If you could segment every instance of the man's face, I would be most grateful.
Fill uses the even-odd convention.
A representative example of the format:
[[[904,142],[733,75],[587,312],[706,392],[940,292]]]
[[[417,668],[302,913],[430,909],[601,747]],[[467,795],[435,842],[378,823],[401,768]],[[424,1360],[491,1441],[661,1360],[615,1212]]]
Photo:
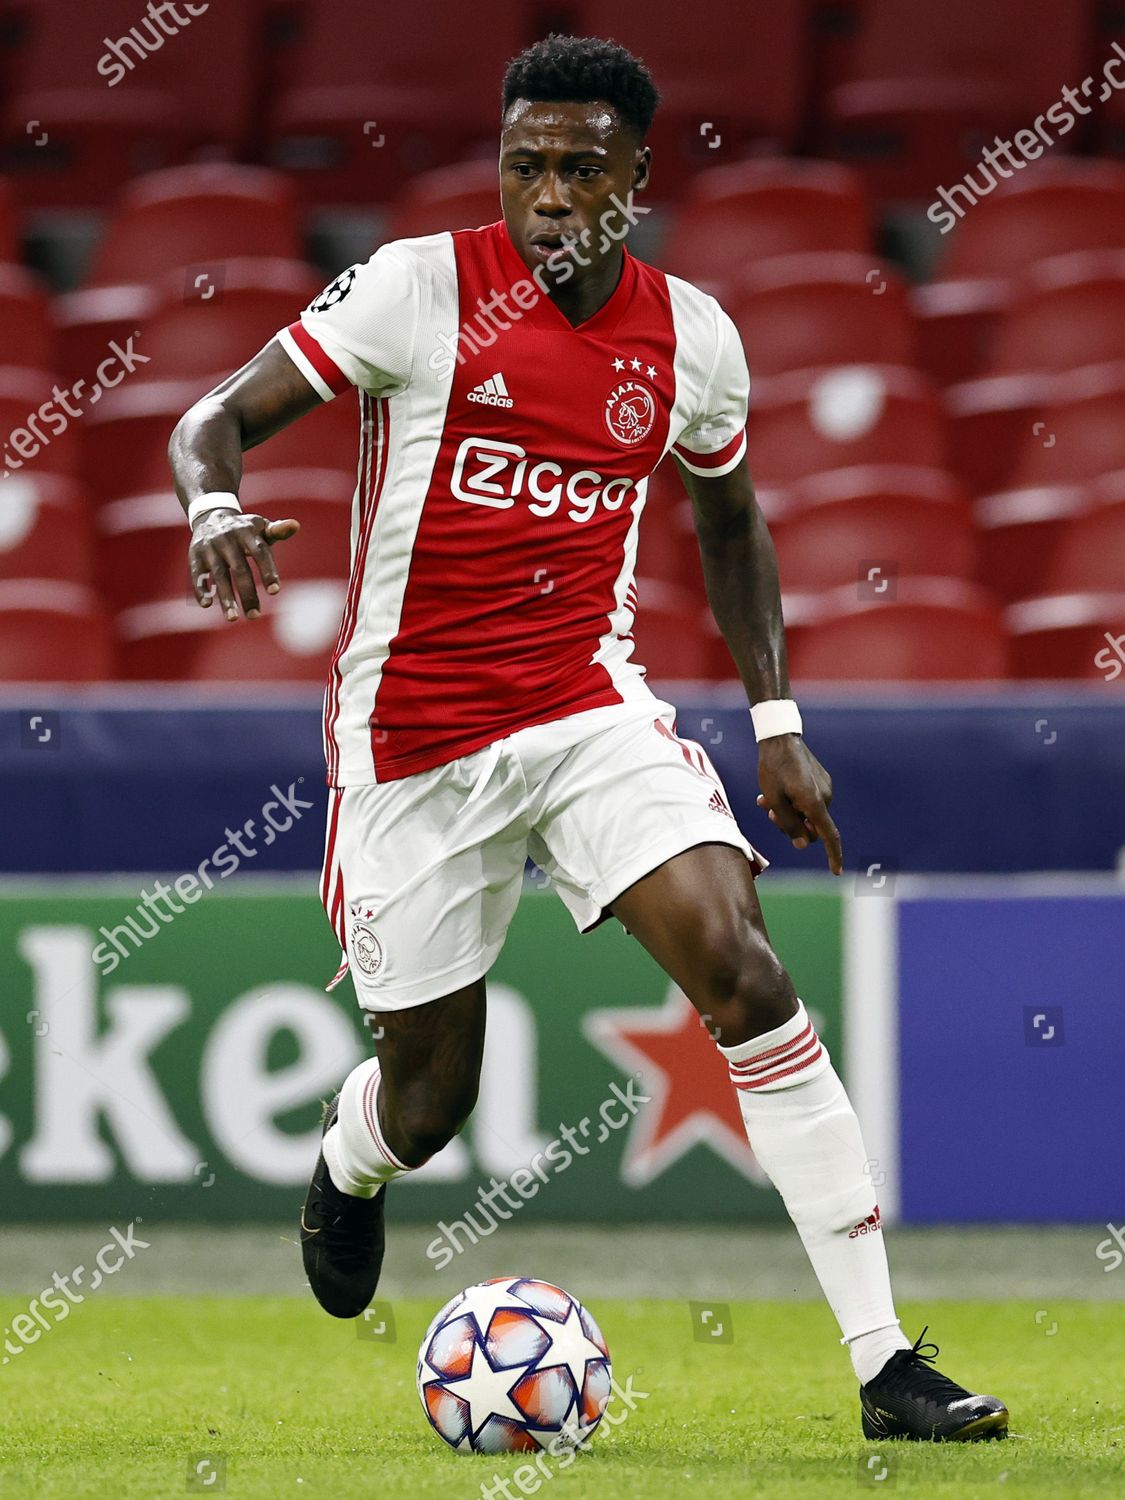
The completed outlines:
[[[503,213],[513,244],[531,271],[551,260],[555,268],[567,257],[566,242],[575,242],[578,253],[566,270],[576,277],[591,274],[611,253],[629,225],[613,198],[627,204],[630,192],[646,185],[648,178],[650,153],[639,145],[634,133],[622,125],[614,108],[604,103],[551,103],[516,100],[506,114],[501,135],[500,174]]]

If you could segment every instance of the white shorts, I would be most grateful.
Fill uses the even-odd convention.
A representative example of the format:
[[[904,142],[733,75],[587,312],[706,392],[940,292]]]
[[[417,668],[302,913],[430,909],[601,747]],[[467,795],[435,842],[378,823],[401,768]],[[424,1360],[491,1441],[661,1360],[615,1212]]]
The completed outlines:
[[[350,970],[360,1005],[367,1010],[400,1010],[442,997],[483,977],[496,960],[517,907],[528,857],[549,877],[582,932],[599,924],[615,897],[668,859],[700,843],[719,842],[742,849],[759,874],[767,862],[746,840],[732,817],[720,779],[702,746],[676,737],[673,707],[656,698],[590,710],[522,730],[450,763],[391,782],[343,787],[330,792],[322,899],[344,954],[334,985]]]

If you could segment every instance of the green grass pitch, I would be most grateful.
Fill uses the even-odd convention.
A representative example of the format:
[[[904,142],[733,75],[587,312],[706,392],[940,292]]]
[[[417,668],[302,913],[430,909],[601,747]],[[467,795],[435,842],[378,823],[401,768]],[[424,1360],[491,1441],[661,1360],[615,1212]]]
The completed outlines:
[[[868,1445],[860,1438],[854,1382],[827,1310],[811,1303],[736,1303],[731,1344],[696,1343],[686,1302],[591,1302],[610,1344],[616,1378],[650,1394],[611,1432],[604,1425],[585,1454],[541,1484],[538,1493],[624,1500],[746,1496],[853,1497],[890,1488],[902,1496],[1125,1495],[1125,1305],[1055,1302],[1049,1319],[1032,1303],[935,1303],[904,1308],[904,1326],[913,1332],[927,1318],[948,1374],[1005,1397],[1012,1412],[1012,1440],[971,1446]],[[355,1325],[334,1323],[309,1303],[289,1299],[105,1298],[85,1304],[0,1369],[0,1495],[47,1500],[156,1500],[189,1492],[188,1463],[206,1457],[226,1464],[221,1491],[237,1500],[471,1499],[500,1472],[512,1477],[524,1458],[461,1457],[445,1449],[424,1422],[413,1385],[417,1344],[436,1304],[396,1303],[394,1344],[359,1339]],[[7,1297],[0,1306],[5,1325],[27,1305]],[[220,1492],[218,1480],[198,1493]]]

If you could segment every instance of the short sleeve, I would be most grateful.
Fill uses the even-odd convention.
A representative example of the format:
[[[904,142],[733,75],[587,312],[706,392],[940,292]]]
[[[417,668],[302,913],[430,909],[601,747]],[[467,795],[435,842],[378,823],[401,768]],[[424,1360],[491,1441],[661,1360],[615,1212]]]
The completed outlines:
[[[345,269],[302,313],[299,319],[277,335],[290,357],[326,402],[352,385],[380,396],[397,394],[411,382],[419,295],[415,260],[391,244],[381,248],[366,262]]]
[[[746,359],[738,332],[729,316],[716,303],[716,346],[714,360],[699,410],[673,443],[672,450],[678,460],[692,473],[706,477],[722,476],[734,469],[746,453],[746,433],[750,380]]]

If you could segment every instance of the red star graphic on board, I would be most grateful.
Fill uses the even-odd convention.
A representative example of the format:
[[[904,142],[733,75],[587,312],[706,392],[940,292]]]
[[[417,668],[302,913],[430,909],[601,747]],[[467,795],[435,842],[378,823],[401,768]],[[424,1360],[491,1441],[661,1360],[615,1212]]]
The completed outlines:
[[[652,1100],[639,1109],[630,1126],[621,1170],[624,1182],[640,1187],[654,1180],[698,1144],[709,1147],[750,1180],[761,1185],[768,1181],[749,1147],[737,1100],[726,1066],[700,1016],[678,987],[672,985],[663,1006],[593,1011],[583,1020],[589,1040],[627,1073],[640,1075],[640,1090]]]

